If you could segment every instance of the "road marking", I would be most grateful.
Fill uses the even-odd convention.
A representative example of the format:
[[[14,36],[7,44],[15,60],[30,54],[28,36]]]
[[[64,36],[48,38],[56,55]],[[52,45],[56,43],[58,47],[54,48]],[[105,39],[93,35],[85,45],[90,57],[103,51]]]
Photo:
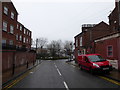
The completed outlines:
[[[5,89],[10,88],[14,86],[16,84],[27,76],[29,75],[29,74],[33,69],[29,71],[28,71],[24,74],[16,79],[16,80],[13,81],[9,84],[2,88]]]
[[[65,81],[63,82],[66,89],[69,90],[68,86]]]
[[[97,76],[103,79],[113,83],[120,86],[120,83],[111,79],[108,78],[103,76]]]
[[[60,76],[62,76],[58,68],[57,70]]]
[[[120,83],[116,81],[103,76],[97,76],[99,77],[110,82],[120,86]],[[73,64],[67,63],[68,64],[74,66],[79,69],[80,69],[78,66]]]
[[[33,72],[29,72],[32,74],[33,74]]]

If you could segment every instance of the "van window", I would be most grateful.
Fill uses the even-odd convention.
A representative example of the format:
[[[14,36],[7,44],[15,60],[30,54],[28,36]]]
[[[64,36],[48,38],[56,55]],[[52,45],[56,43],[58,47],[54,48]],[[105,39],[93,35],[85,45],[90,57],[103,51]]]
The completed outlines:
[[[104,59],[99,55],[91,55],[93,56],[89,56],[87,57],[91,60],[89,61],[96,62],[107,61]]]

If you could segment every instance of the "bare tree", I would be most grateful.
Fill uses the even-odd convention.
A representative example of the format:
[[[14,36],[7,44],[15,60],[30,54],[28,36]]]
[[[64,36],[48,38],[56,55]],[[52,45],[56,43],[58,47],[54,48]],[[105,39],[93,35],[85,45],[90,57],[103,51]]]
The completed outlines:
[[[48,42],[48,39],[46,38],[40,37],[42,38],[37,38],[36,41],[37,39],[36,43],[37,41],[37,47],[42,49]]]
[[[67,50],[72,50],[73,48],[73,42],[71,41],[65,41],[64,45],[64,49]]]
[[[57,40],[57,41],[54,40],[50,42],[51,43],[47,45],[47,49],[48,48],[50,52],[53,57],[58,56],[59,56],[61,48],[62,48],[62,41],[61,40]]]
[[[71,41],[66,41],[65,40],[64,47],[66,54],[70,56],[70,60],[71,58],[71,56],[73,52],[73,42]]]

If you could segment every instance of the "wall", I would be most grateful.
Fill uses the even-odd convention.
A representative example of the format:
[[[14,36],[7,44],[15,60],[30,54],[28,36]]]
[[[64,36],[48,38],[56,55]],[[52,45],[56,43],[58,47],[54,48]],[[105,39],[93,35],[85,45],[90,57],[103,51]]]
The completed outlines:
[[[103,40],[105,41],[100,41],[95,43],[95,53],[101,54],[103,58],[104,57],[106,59],[108,59],[110,61],[114,68],[118,69],[118,58],[119,60],[118,51],[119,51],[118,48],[119,50],[118,45],[118,38],[111,38],[113,39]],[[110,58],[107,54],[107,47],[110,45],[114,46],[113,47],[113,54]],[[120,46],[120,43],[119,44]]]
[[[34,65],[36,58],[36,54],[33,52],[24,52],[10,51],[2,51],[2,79],[3,83],[9,80],[9,79],[17,74],[21,73],[22,72],[28,68],[28,66],[29,68],[31,64]]]
[[[117,44],[118,48],[118,68],[120,72],[120,36],[118,39],[118,46]]]

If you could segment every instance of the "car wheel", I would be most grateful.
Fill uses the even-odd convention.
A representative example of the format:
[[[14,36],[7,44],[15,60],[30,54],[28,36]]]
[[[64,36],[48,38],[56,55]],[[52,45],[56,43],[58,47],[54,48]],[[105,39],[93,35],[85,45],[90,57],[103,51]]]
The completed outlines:
[[[94,73],[93,69],[90,69],[90,73],[93,74],[94,74]]]

